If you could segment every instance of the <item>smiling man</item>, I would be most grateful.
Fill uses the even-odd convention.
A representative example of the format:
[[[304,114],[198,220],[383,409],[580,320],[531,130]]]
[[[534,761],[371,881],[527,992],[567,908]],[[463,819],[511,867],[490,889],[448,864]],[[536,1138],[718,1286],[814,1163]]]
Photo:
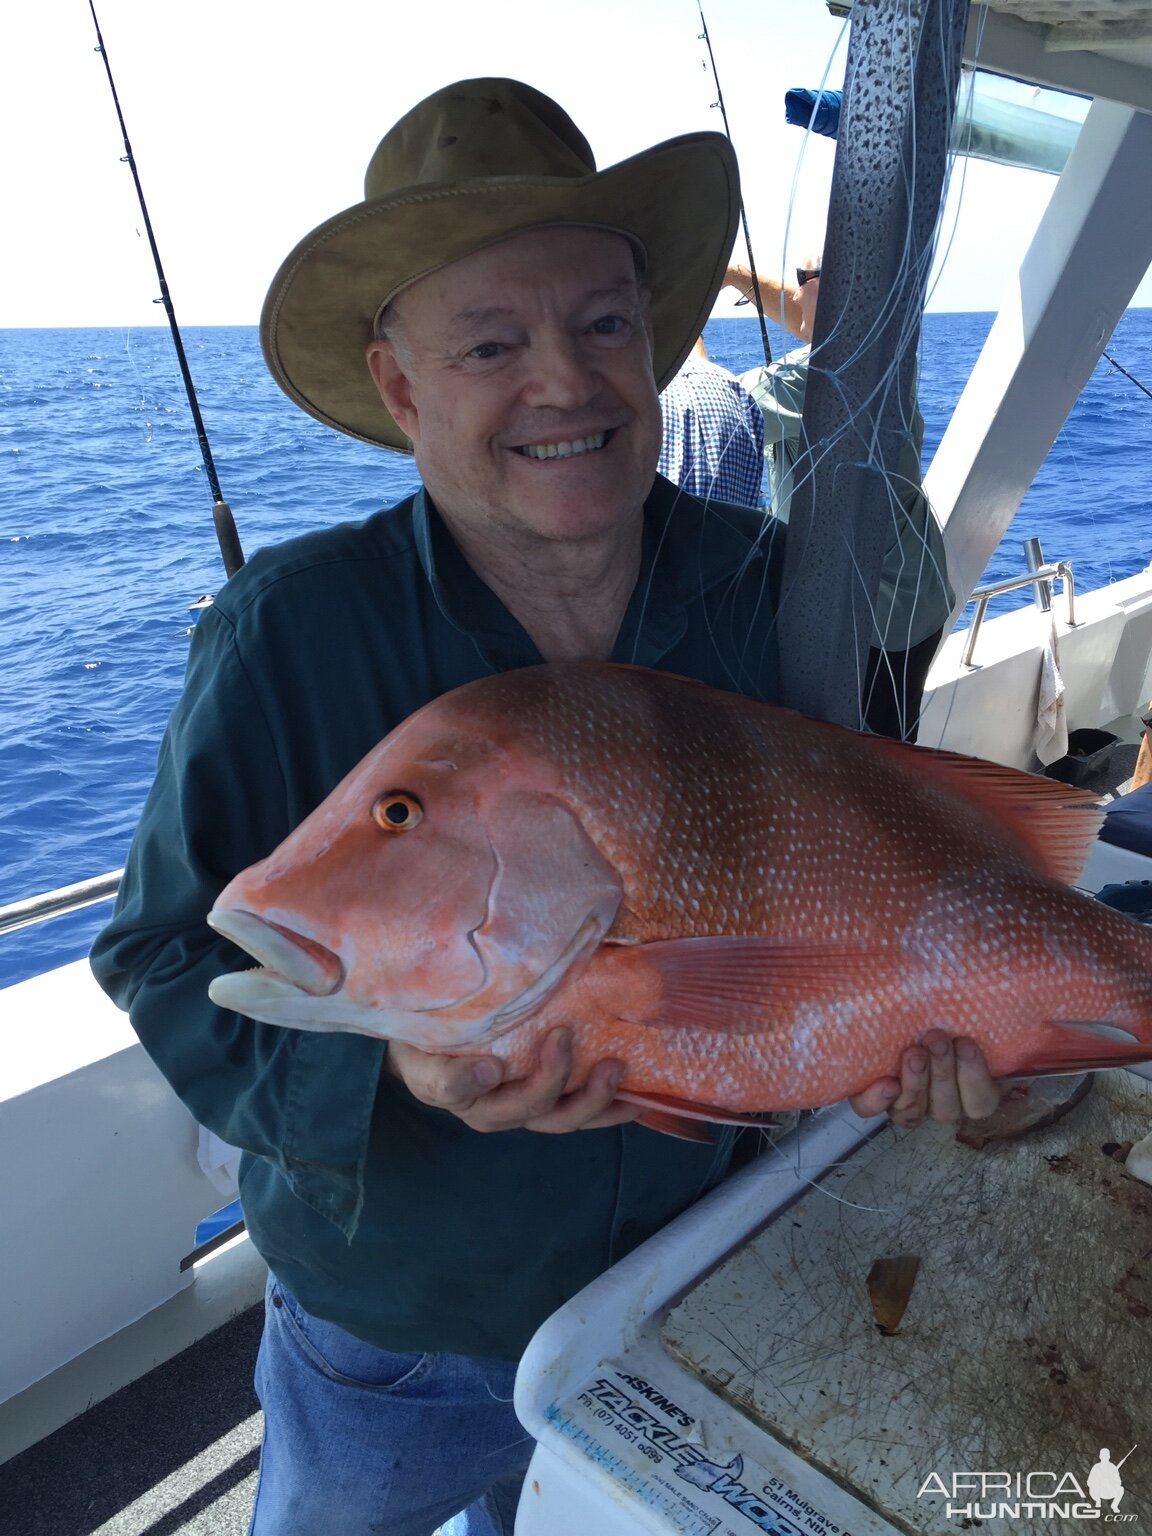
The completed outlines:
[[[208,1001],[208,982],[248,960],[204,924],[215,899],[234,874],[267,855],[389,730],[426,701],[478,677],[559,657],[604,658],[664,669],[770,700],[778,693],[773,619],[781,558],[759,514],[684,497],[655,473],[660,436],[657,390],[674,375],[703,327],[726,270],[739,206],[734,156],[720,135],[689,134],[598,173],[585,139],[556,104],[518,81],[462,81],[421,102],[386,135],[368,167],[365,201],[327,221],[298,244],[273,281],[261,324],[264,352],[277,381],[305,410],[346,434],[414,455],[425,488],[396,507],[262,551],[220,591],[195,630],[184,694],[171,721],[111,922],[93,949],[93,967],[195,1118],[244,1151],[239,1182],[250,1235],[271,1268],[258,1376],[266,1428],[251,1536],[509,1535],[531,1446],[511,1408],[516,1359],[534,1331],[564,1300],[706,1193],[729,1169],[731,1133],[702,1145],[631,1125],[635,1108],[615,1101],[619,1064],[604,1060],[570,1093],[568,1032],[555,1031],[528,1079],[504,1082],[497,1058],[450,1058],[359,1035],[310,1033],[253,1022]],[[901,1119],[980,1112],[988,1076],[941,1037],[858,1103]]]
[[[392,417],[410,439],[424,485],[470,565],[521,622],[545,658],[609,657],[640,566],[643,505],[652,487],[662,420],[653,377],[649,308],[634,249],[624,236],[595,228],[550,228],[514,235],[422,280],[392,300],[368,350],[369,370]]]

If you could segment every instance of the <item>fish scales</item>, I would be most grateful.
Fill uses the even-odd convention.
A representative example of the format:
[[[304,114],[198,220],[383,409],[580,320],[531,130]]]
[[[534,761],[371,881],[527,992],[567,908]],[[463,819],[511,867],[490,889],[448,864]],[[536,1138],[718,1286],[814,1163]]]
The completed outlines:
[[[213,997],[254,1017],[304,1028],[355,1028],[435,1049],[501,1053],[515,1075],[531,1070],[543,1033],[563,1022],[574,1029],[574,1084],[607,1056],[624,1062],[623,1090],[714,1118],[830,1103],[894,1071],[903,1049],[933,1026],[978,1039],[995,1074],[1078,1068],[1152,1053],[1152,933],[1067,886],[1099,823],[1084,792],[985,763],[870,738],[662,673],[604,664],[561,663],[488,677],[432,702],[389,735],[272,856],[228,886],[209,919],[269,967],[213,982]],[[1080,1028],[1093,1022],[1125,1030],[1135,1039],[1118,1042]],[[397,827],[380,810],[401,801],[416,809]]]
[[[663,675],[624,671],[605,680],[599,673],[577,679],[571,694],[542,687],[530,692],[526,680],[507,690],[519,737],[559,763],[566,799],[578,810],[593,840],[625,880],[625,901],[630,913],[646,919],[650,930],[639,937],[716,932],[793,932],[816,928],[828,910],[842,870],[827,855],[853,858],[852,876],[867,883],[877,879],[868,847],[848,847],[815,805],[799,800],[792,789],[794,776],[810,774],[828,787],[849,814],[853,799],[882,796],[886,786],[859,781],[819,738],[785,763],[770,728],[746,716],[743,699],[690,685],[690,693],[667,693]],[[810,857],[808,889],[800,902],[778,879],[801,856]],[[659,743],[659,751],[642,758],[635,748],[638,739]],[[772,719],[800,719],[775,710]],[[884,764],[867,765],[883,776]]]

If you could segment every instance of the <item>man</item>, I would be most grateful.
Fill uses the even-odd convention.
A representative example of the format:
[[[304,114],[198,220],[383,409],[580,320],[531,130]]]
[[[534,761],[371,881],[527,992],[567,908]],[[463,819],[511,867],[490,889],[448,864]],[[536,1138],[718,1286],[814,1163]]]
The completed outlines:
[[[872,643],[862,697],[865,724],[874,732],[915,741],[925,680],[951,610],[954,595],[948,579],[946,555],[941,527],[922,489],[921,460],[924,421],[914,400],[908,408],[907,431],[895,472],[890,476],[891,534],[884,555],[874,609]],[[747,371],[740,380],[762,411],[771,508],[775,516],[787,523],[796,467],[806,449],[802,419],[811,355],[810,346],[820,285],[820,258],[809,258],[798,270],[795,288],[757,274],[737,263],[730,264],[724,282],[747,295],[758,285],[766,312],[774,315],[806,344],[770,364]]]
[[[207,1003],[208,980],[246,961],[203,923],[226,880],[275,846],[400,718],[449,688],[502,669],[564,657],[612,657],[771,697],[777,688],[769,604],[779,560],[755,513],[704,507],[653,476],[661,437],[657,387],[672,377],[708,314],[730,249],[737,206],[735,161],[718,134],[686,135],[597,174],[587,142],[555,102],[512,80],[477,80],[449,87],[416,106],[381,142],[366,174],[367,199],[306,236],[274,279],[261,322],[265,354],[278,381],[305,409],[346,433],[414,453],[424,490],[359,525],[342,525],[257,554],[202,617],[112,922],[95,945],[93,967],[198,1120],[245,1151],[239,1181],[250,1234],[272,1270],[257,1379],[266,1426],[252,1536],[413,1536],[509,1533],[530,1448],[510,1406],[516,1358],[537,1326],[558,1305],[724,1177],[731,1143],[687,1144],[628,1124],[636,1111],[614,1100],[618,1063],[600,1062],[584,1086],[568,1092],[569,1036],[557,1030],[528,1079],[503,1083],[498,1059],[452,1059],[351,1034],[312,1034],[253,1023]],[[937,1033],[907,1055],[903,1078],[875,1085],[857,1104],[907,1123],[997,1099],[981,1061]]]
[[[709,359],[702,335],[679,372],[660,396],[663,434],[658,473],[703,501],[715,500],[746,507],[761,507],[764,464],[764,421],[759,407],[737,377]]]

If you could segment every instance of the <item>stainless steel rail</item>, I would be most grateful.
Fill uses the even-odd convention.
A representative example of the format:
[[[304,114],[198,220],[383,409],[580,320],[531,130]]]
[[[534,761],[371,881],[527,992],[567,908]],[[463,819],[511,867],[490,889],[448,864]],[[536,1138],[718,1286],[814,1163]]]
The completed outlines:
[[[969,669],[974,668],[973,653],[989,601],[992,597],[1030,585],[1034,588],[1039,606],[1043,608],[1046,594],[1049,606],[1051,601],[1048,583],[1054,579],[1062,580],[1068,607],[1067,622],[1070,627],[1075,627],[1075,596],[1073,572],[1067,563],[1061,561],[1041,565],[1024,575],[1003,580],[975,590],[968,601],[977,601],[976,611],[962,658],[962,664]]]
[[[122,869],[0,907],[0,934],[77,910],[116,895],[123,873]]]

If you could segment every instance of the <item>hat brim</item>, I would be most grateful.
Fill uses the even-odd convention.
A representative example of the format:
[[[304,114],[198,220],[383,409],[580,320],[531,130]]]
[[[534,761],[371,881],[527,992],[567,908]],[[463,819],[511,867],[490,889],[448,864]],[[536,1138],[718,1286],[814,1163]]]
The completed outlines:
[[[365,352],[381,302],[398,289],[503,238],[541,225],[576,224],[607,227],[634,237],[646,251],[654,340],[654,372],[659,390],[675,375],[703,328],[723,280],[734,241],[739,210],[738,174],[734,152],[722,134],[700,133],[669,140],[605,170],[577,178],[487,178],[441,186],[421,186],[356,205],[320,225],[295,247],[274,278],[261,314],[260,339],[269,368],[284,391],[309,414],[340,431],[368,442],[409,452],[410,444],[382,403],[367,368]]]

